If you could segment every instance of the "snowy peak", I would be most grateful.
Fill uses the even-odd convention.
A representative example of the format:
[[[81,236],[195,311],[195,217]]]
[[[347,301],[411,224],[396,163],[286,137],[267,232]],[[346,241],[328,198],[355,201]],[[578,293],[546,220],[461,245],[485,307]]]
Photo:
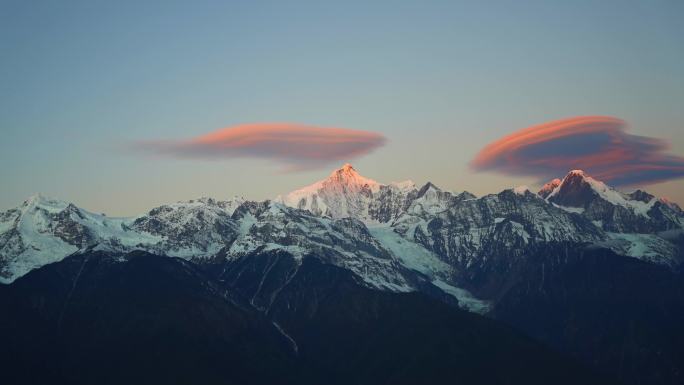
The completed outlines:
[[[93,244],[94,235],[87,227],[85,223],[97,216],[80,209],[72,204],[37,194],[27,199],[18,207],[0,213],[0,282],[7,283],[36,267],[59,260],[66,255]]]
[[[38,193],[31,196],[24,201],[21,206],[24,212],[27,212],[37,208],[41,208],[52,212],[57,211],[61,211],[65,209],[72,204],[68,202],[63,201],[49,197],[39,193]]]
[[[391,219],[405,207],[405,198],[415,190],[415,184],[410,181],[399,182],[386,185],[360,175],[352,165],[347,163],[340,168],[334,171],[325,179],[282,196],[277,197],[274,201],[296,208],[306,210],[318,216],[328,216],[334,218],[346,218],[350,217],[368,221],[378,221],[385,222]]]
[[[548,195],[546,199],[551,202],[560,206],[579,208],[587,208],[599,200],[614,206],[618,206],[623,207],[637,214],[647,216],[647,213],[657,200],[653,195],[641,190],[637,190],[630,194],[626,194],[614,189],[606,184],[591,177],[581,170],[573,170],[568,173],[557,187]]]
[[[433,193],[437,193],[443,191],[431,182],[427,182],[418,192],[417,194],[417,198],[420,198],[431,192]]]
[[[379,183],[371,179],[363,177],[355,170],[351,164],[347,163],[340,168],[332,172],[328,178],[321,182],[323,188],[340,188],[344,190],[357,191],[367,189],[374,192],[378,190],[380,185]]]
[[[530,193],[532,193],[530,189],[527,185],[521,185],[512,189],[512,190],[515,194],[524,196],[525,195],[529,192]]]
[[[631,233],[654,233],[674,229],[681,229],[682,225],[681,212],[673,206],[664,203],[650,194],[641,190],[637,190],[629,194],[621,192],[593,178],[580,170],[573,170],[565,176],[561,182],[547,197],[547,201],[565,210],[579,214],[593,222],[596,226],[608,232]]]
[[[609,198],[608,201],[613,201],[620,194],[603,183],[592,178],[581,170],[571,170],[560,182],[546,197],[549,201],[562,206],[568,207],[583,208],[596,198]]]
[[[580,169],[570,170],[569,172],[566,176],[566,177],[570,176],[587,177],[589,175],[582,170]]]
[[[312,209],[311,205],[315,203],[320,197],[355,194],[362,192],[376,192],[379,188],[380,184],[373,180],[362,176],[355,170],[351,164],[347,163],[340,168],[334,171],[325,179],[289,193],[284,196],[277,197],[274,201],[293,207],[304,209]],[[324,208],[315,207],[321,211]]]
[[[545,199],[561,184],[561,179],[556,178],[550,181],[543,185],[541,189],[538,191],[538,195]]]
[[[35,194],[15,208],[0,213],[0,283],[8,283],[36,267],[58,261],[70,254],[87,249],[114,251],[146,250],[172,256],[197,258],[216,254],[220,248],[234,239],[237,232],[237,226],[231,218],[234,211],[244,200],[240,198],[224,201],[205,198],[160,206],[143,215],[133,218],[116,218],[90,212],[67,202]]]
[[[653,195],[646,192],[642,190],[637,190],[627,195],[631,200],[638,201],[645,203],[649,202],[655,198]]]
[[[343,177],[347,176],[351,177],[356,176],[360,176],[353,166],[349,163],[346,163],[331,173],[329,178],[334,178],[338,176],[343,178]]]

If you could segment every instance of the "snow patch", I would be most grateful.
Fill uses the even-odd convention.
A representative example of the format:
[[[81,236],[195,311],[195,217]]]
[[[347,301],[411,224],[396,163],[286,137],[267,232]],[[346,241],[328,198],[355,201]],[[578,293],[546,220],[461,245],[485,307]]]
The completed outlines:
[[[372,235],[382,243],[397,259],[404,267],[418,272],[431,278],[433,284],[445,292],[458,300],[460,306],[465,309],[476,313],[483,314],[490,310],[491,305],[488,301],[480,300],[464,289],[456,287],[446,282],[453,272],[453,268],[444,262],[431,252],[423,247],[415,243],[403,238],[390,227],[384,226],[368,227]]]
[[[518,186],[513,189],[513,192],[519,195],[523,195],[524,196],[527,192],[531,192],[531,191],[528,186],[524,185],[520,185],[522,186]]]
[[[443,281],[437,279],[432,281],[433,284],[441,289],[446,293],[451,295],[457,299],[460,307],[475,313],[481,314],[485,314],[491,310],[492,302],[479,299],[475,297],[468,291],[464,289],[455,287]]]

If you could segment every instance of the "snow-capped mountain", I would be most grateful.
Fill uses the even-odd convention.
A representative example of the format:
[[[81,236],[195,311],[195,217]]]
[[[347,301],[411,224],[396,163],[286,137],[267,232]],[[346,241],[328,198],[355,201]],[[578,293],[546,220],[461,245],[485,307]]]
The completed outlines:
[[[301,263],[302,258],[312,256],[354,272],[368,287],[399,292],[415,291],[433,281],[454,296],[469,298],[468,293],[449,285],[451,268],[444,263],[429,256],[413,255],[397,245],[402,241],[392,234],[388,235],[393,251],[384,246],[360,220],[352,218],[333,218],[316,216],[307,211],[291,208],[276,202],[252,202],[236,199],[229,201],[218,201],[206,198],[160,206],[141,216],[130,218],[112,218],[80,209],[72,204],[37,195],[24,202],[19,208],[2,213],[0,217],[2,227],[0,257],[3,282],[9,283],[31,270],[62,259],[72,254],[87,250],[100,250],[118,252],[142,250],[199,262],[214,260],[216,256],[231,259],[245,258],[256,253],[279,250],[294,256],[297,266]],[[422,258],[418,265],[413,261]]]
[[[373,231],[388,230],[405,240],[419,245],[431,255],[451,265],[460,277],[459,286],[468,286],[469,275],[486,265],[490,269],[499,255],[502,264],[510,264],[510,256],[524,256],[530,247],[542,247],[549,244],[568,243],[609,248],[619,254],[673,267],[678,266],[684,258],[681,249],[682,229],[684,221],[681,209],[640,190],[627,195],[615,190],[578,170],[573,170],[562,179],[556,179],[546,184],[537,195],[524,186],[479,198],[467,192],[456,194],[441,190],[430,182],[419,189],[410,187],[403,189],[390,200],[381,194],[360,192],[366,207],[391,207],[391,210],[370,211],[355,215]],[[342,197],[327,198],[327,202],[360,200],[351,189],[340,189],[348,192]],[[357,174],[348,164],[346,169]],[[315,215],[327,215],[316,210]]]
[[[580,170],[571,171],[562,179],[555,179],[544,185],[538,194],[533,194],[524,186],[479,198],[467,192],[456,194],[442,190],[429,182],[418,190],[413,183],[404,183],[399,190],[394,185],[383,185],[361,176],[348,164],[336,171],[326,180],[287,195],[297,199],[280,199],[290,206],[305,209],[313,202],[321,201],[327,206],[349,208],[347,202],[363,202],[363,210],[310,210],[314,215],[338,217],[354,217],[364,221],[372,231],[376,228],[389,228],[404,239],[418,244],[451,265],[457,264],[462,269],[479,264],[488,255],[497,254],[490,248],[498,248],[507,255],[522,255],[532,245],[567,242],[592,245],[609,248],[621,254],[671,266],[679,265],[682,257],[678,247],[671,240],[680,236],[684,222],[682,212],[676,205],[669,205],[645,192],[638,190],[630,194],[624,194],[590,177]],[[334,184],[337,195],[326,192],[322,186]],[[344,185],[345,181],[351,182],[349,187]]]
[[[654,233],[683,228],[682,214],[678,207],[670,205],[641,190],[628,194],[620,192],[589,176],[581,170],[573,170],[562,179],[550,193],[546,194],[547,190],[542,189],[539,194],[549,202],[568,211],[575,212],[592,221],[599,227],[608,232],[621,233]]]
[[[486,320],[470,313],[464,319],[489,323],[501,320],[590,366],[604,360],[612,371],[621,374],[624,367],[645,365],[632,373],[666,373],[678,383],[681,371],[672,357],[679,357],[682,313],[681,273],[684,259],[684,214],[677,205],[639,190],[624,194],[577,170],[547,184],[537,194],[522,186],[479,197],[467,192],[453,193],[429,183],[419,187],[411,182],[383,184],[361,176],[348,164],[325,180],[270,201],[250,201],[239,198],[222,201],[206,198],[163,205],[133,218],[113,218],[83,210],[73,204],[37,195],[16,208],[0,213],[0,282],[9,284],[3,293],[15,292],[14,304],[43,316],[46,302],[54,313],[49,325],[74,322],[74,315],[86,317],[69,328],[74,331],[91,329],[75,326],[119,319],[98,313],[103,298],[112,301],[111,293],[121,294],[110,314],[138,314],[147,308],[155,317],[160,308],[172,311],[171,321],[187,319],[193,331],[205,329],[197,324],[197,315],[209,314],[210,326],[224,319],[206,312],[229,304],[231,315],[251,313],[249,324],[263,322],[265,329],[296,356],[321,339],[310,330],[339,322],[340,328],[321,334],[334,339],[342,330],[356,332],[359,312],[379,321],[378,299],[393,298],[391,308],[426,300],[415,315],[420,329],[431,306],[455,306],[490,317]],[[130,298],[138,289],[156,292],[140,307],[129,307]],[[636,328],[647,333],[625,349],[624,337]],[[372,327],[372,336],[384,325],[405,317],[390,316]],[[599,349],[583,350],[597,340],[606,341]],[[651,362],[647,358],[662,355],[665,359]],[[188,309],[195,309],[192,317],[185,318]],[[30,323],[26,336],[35,334]],[[9,310],[21,319],[23,313]]]
[[[17,208],[0,213],[0,281],[9,282],[33,269],[62,259],[68,255],[100,244],[115,249],[135,248],[145,244],[157,243],[160,238],[148,233],[141,233],[130,230],[129,221],[125,219],[107,217],[103,215],[91,213],[81,209],[72,204],[38,195],[33,195]]]
[[[206,198],[160,206],[138,217],[112,218],[83,210],[72,204],[36,195],[17,208],[0,213],[0,281],[8,283],[36,268],[86,250],[121,252],[141,250],[202,263],[243,260],[263,252],[283,252],[292,257],[293,275],[304,258],[313,258],[349,270],[368,287],[392,291],[440,291],[456,299],[462,306],[478,312],[486,312],[491,306],[496,284],[481,277],[506,274],[525,264],[530,251],[572,245],[576,248],[595,247],[610,249],[619,254],[673,267],[682,262],[682,210],[641,191],[625,195],[578,171],[572,171],[561,180],[551,181],[536,195],[523,186],[478,198],[467,192],[457,194],[443,190],[429,182],[418,189],[412,182],[382,184],[362,176],[348,163],[322,181],[269,201],[253,202],[238,198],[222,201]]]
[[[9,282],[37,267],[63,259],[67,255],[88,249],[115,251],[143,250],[191,259],[213,256],[227,243],[235,239],[238,231],[237,226],[230,218],[233,210],[245,200],[238,198],[228,201],[218,201],[208,198],[160,206],[141,216],[130,218],[112,218],[102,214],[96,214],[77,207],[73,204],[37,194],[29,198],[17,208],[0,213],[0,282]]]
[[[182,257],[187,259],[202,258],[214,255],[237,238],[239,233],[239,227],[231,218],[233,212],[246,200],[237,197],[230,200],[222,201],[206,198],[160,206],[151,210],[144,215],[126,221],[127,229],[140,234],[150,234],[157,237],[158,241],[152,244],[145,245],[145,249],[166,255]]]
[[[561,179],[556,178],[544,184],[540,190],[538,192],[538,196],[539,194],[542,198],[546,198],[562,183]]]
[[[351,217],[366,220],[376,220],[380,222],[386,222],[399,213],[405,206],[408,193],[415,191],[415,184],[411,181],[398,182],[386,185],[362,176],[349,164],[345,164],[339,169],[332,172],[328,178],[282,196],[278,196],[274,200],[288,206],[309,211],[315,215],[337,218]]]

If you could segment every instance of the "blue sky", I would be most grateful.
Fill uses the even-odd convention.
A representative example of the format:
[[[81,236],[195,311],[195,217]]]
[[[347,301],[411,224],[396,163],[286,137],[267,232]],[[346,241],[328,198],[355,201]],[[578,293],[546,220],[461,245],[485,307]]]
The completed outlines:
[[[523,127],[576,115],[608,115],[627,120],[630,133],[669,140],[672,154],[684,154],[684,3],[676,1],[508,1],[496,2],[416,1],[273,2],[7,1],[0,2],[0,132],[1,190],[0,209],[15,206],[36,191],[114,215],[131,215],[158,204],[202,196],[268,198],[320,179],[329,173],[329,168],[282,174],[272,161],[248,158],[206,161],[142,157],[126,149],[131,141],[194,137],[220,128],[244,123],[280,121],[381,132],[389,142],[372,153],[351,161],[363,175],[382,181],[413,179],[420,184],[429,180],[447,189],[482,194],[521,184],[535,185],[537,179],[473,172],[467,165],[484,145]],[[648,186],[649,190],[684,204],[684,182],[680,180]]]

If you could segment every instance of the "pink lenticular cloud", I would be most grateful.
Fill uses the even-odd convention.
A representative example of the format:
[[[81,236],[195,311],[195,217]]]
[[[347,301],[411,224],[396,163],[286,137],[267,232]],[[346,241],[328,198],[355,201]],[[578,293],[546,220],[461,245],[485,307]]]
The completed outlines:
[[[491,143],[481,150],[470,164],[473,169],[479,171],[493,171],[505,174],[535,176],[542,178],[557,177],[572,169],[584,169],[598,178],[616,185],[626,185],[649,184],[684,177],[684,157],[664,153],[670,147],[664,140],[628,134],[625,131],[626,123],[620,119],[604,116],[582,116],[553,121],[520,130]]]
[[[234,126],[217,130],[201,136],[185,140],[167,140],[138,142],[136,147],[160,155],[188,159],[220,159],[245,157],[264,158],[279,162],[286,169],[292,171],[322,167],[332,163],[349,160],[369,153],[384,144],[386,140],[382,134],[372,132],[340,128],[332,128],[286,123],[254,123]]]

